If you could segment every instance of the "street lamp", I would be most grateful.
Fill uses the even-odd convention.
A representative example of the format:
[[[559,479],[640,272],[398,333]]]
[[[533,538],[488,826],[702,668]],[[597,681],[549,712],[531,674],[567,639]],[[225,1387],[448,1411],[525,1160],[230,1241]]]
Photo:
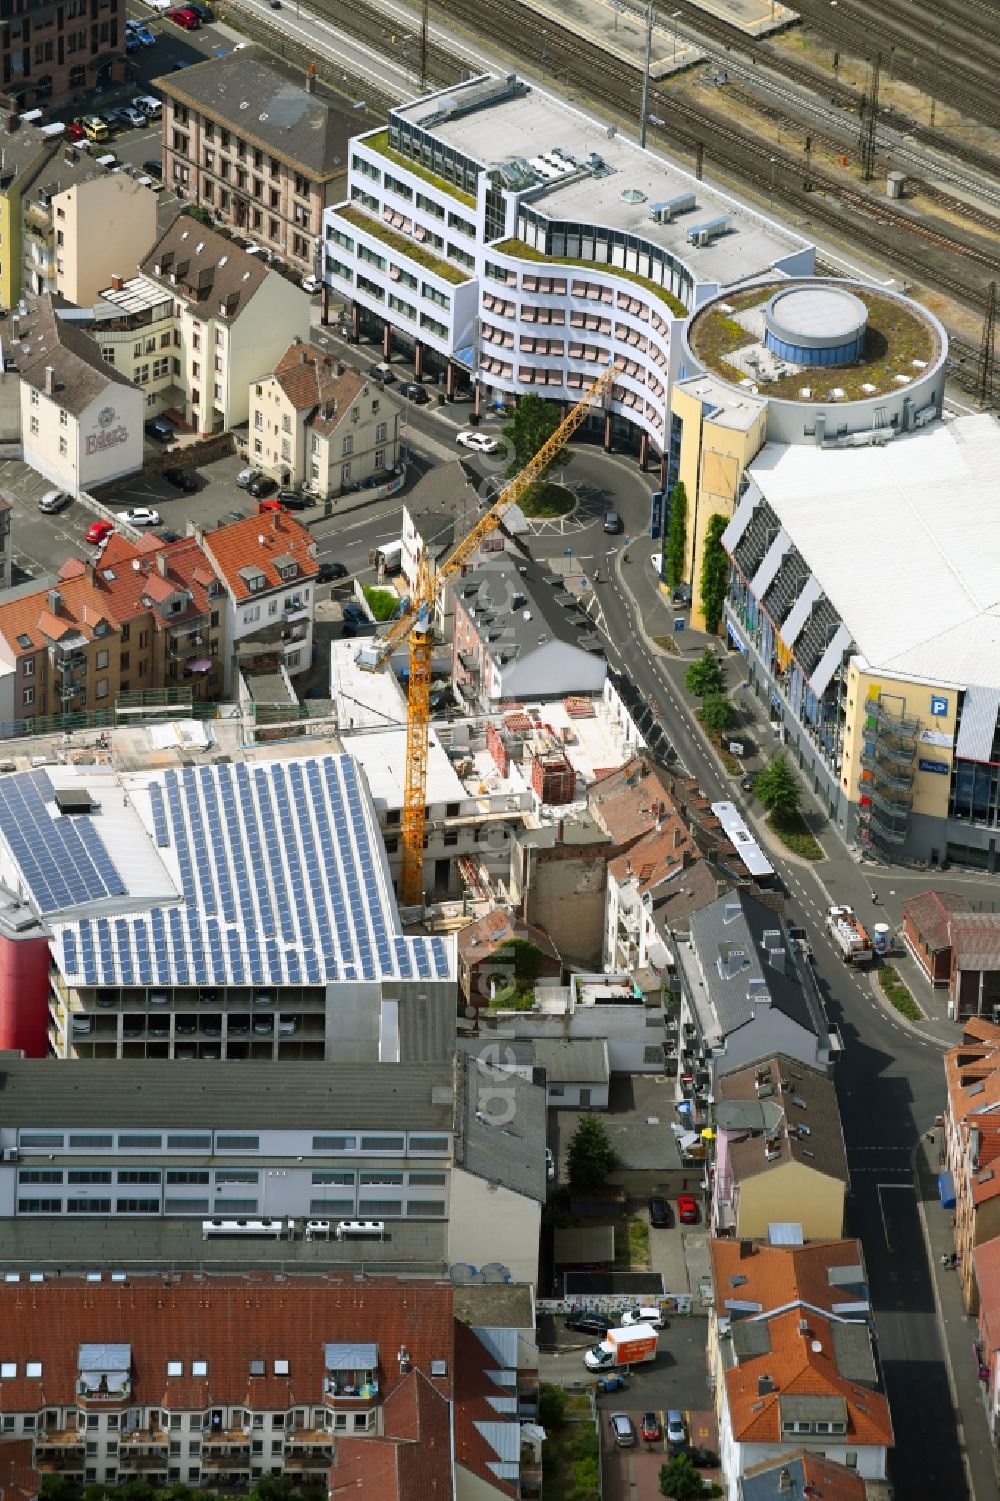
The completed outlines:
[[[775,185],[775,181],[777,158],[771,155],[770,159],[770,203],[773,208]]]

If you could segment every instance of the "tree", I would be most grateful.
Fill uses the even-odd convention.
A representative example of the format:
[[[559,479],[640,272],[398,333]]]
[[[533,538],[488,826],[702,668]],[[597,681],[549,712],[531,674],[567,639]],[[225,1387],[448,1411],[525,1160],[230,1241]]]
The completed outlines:
[[[707,729],[720,735],[728,729],[733,719],[733,709],[730,701],[720,694],[714,694],[705,698],[702,707],[702,720]]]
[[[659,1488],[662,1495],[671,1498],[675,1501],[699,1501],[704,1493],[701,1475],[687,1454],[680,1454],[669,1462],[661,1467]]]
[[[678,482],[671,491],[669,520],[666,539],[665,562],[667,583],[673,589],[683,582],[686,558],[686,541],[687,495],[683,482]]]
[[[214,226],[214,219],[212,213],[202,205],[198,204],[188,205],[186,210],[187,214],[192,217],[205,226],[210,228]]]
[[[539,1390],[538,1415],[539,1424],[547,1431],[560,1429],[565,1426],[566,1418],[567,1395],[564,1389],[551,1383],[541,1382]]]
[[[701,605],[707,631],[714,632],[718,630],[728,585],[729,561],[720,539],[728,524],[728,518],[717,513],[710,517],[706,529],[699,584]]]
[[[560,422],[559,410],[557,406],[544,400],[534,393],[528,393],[519,400],[511,417],[503,429],[503,436],[513,456],[507,470],[508,475],[513,476],[520,472],[553,434]]]
[[[46,1501],[77,1501],[81,1494],[81,1487],[74,1479],[58,1473],[50,1472],[42,1475],[39,1495]]]
[[[689,666],[684,680],[688,691],[703,699],[718,695],[724,686],[724,670],[719,660],[712,648],[707,648],[700,657]]]
[[[568,1177],[573,1188],[586,1191],[603,1187],[609,1174],[617,1165],[618,1160],[603,1122],[595,1114],[589,1113],[582,1117],[571,1140],[568,1151]]]
[[[792,818],[799,812],[801,799],[801,788],[782,753],[764,770],[755,778],[754,791],[768,812],[780,818]]]

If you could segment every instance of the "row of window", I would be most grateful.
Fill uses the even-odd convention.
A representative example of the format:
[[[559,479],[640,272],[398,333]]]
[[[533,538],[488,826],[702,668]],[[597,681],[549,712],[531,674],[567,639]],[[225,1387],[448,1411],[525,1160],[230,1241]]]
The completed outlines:
[[[207,1198],[164,1198],[162,1206],[159,1198],[135,1198],[117,1199],[88,1197],[75,1199],[49,1198],[18,1198],[17,1214],[27,1216],[58,1216],[63,1214],[96,1215],[176,1215],[201,1218],[207,1214],[229,1216],[256,1216],[260,1211],[258,1197],[216,1197],[211,1201]],[[362,1198],[356,1202],[354,1195],[348,1198],[311,1198],[309,1213],[313,1217],[342,1219],[355,1217],[379,1219],[407,1217],[443,1217],[446,1212],[444,1199],[408,1199],[405,1206],[400,1199]]]
[[[447,1155],[450,1149],[450,1138],[447,1134],[412,1133],[325,1133],[312,1135],[311,1151],[329,1153],[352,1152],[422,1152]],[[95,1133],[21,1130],[17,1145],[23,1149],[64,1149],[88,1151],[110,1149],[117,1145],[119,1150],[162,1150],[164,1145],[163,1133],[140,1132]],[[165,1143],[167,1151],[209,1152],[213,1150],[213,1133],[209,1132],[167,1133]],[[259,1134],[215,1132],[214,1149],[218,1151],[260,1151]]]
[[[64,1170],[55,1168],[25,1168],[18,1171],[18,1185],[50,1185],[125,1184],[159,1185],[164,1179],[168,1185],[186,1184],[207,1185],[212,1179],[213,1173],[206,1169],[153,1169],[131,1169],[89,1168]],[[442,1187],[448,1181],[445,1173],[437,1172],[374,1170],[357,1172],[352,1170],[317,1170],[310,1175],[313,1186],[329,1184],[353,1187],[358,1180],[362,1186],[395,1186],[404,1184]],[[216,1186],[239,1185],[258,1185],[261,1173],[255,1169],[214,1169],[214,1180]]]

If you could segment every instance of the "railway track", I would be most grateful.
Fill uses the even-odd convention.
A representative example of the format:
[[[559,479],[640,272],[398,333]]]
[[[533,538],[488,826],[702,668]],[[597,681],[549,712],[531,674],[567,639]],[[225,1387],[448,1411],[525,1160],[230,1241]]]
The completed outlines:
[[[891,54],[894,75],[973,119],[1000,128],[1000,106],[996,94],[996,79],[1000,70],[1000,43],[970,27],[967,17],[963,26],[939,15],[923,33],[915,27],[912,4],[906,11],[883,0],[875,7],[864,0],[839,0],[835,8],[826,0],[797,0],[796,8],[805,22],[834,46],[857,56],[881,54],[883,67],[888,66]],[[859,52],[859,38],[864,38],[864,50]]]

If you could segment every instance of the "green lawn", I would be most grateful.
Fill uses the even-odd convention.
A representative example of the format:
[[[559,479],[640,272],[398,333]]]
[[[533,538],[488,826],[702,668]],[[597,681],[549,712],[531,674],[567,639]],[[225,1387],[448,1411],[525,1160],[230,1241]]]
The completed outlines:
[[[477,206],[475,198],[420,163],[402,154],[388,144],[388,128],[363,139],[363,145],[442,191],[474,210]]]
[[[472,272],[453,265],[424,248],[416,241],[394,230],[389,229],[386,225],[355,206],[350,205],[337,208],[337,217],[346,221],[362,232],[366,232],[400,255],[456,286],[472,279]]]
[[[912,1021],[923,1020],[923,1012],[914,1000],[910,990],[902,980],[894,967],[887,965],[878,970],[878,979],[882,990],[893,1006],[901,1015]]]
[[[636,1216],[629,1218],[624,1225],[615,1225],[615,1270],[649,1270],[650,1265],[649,1242],[649,1228],[645,1221]]]
[[[823,859],[824,855],[822,848],[809,829],[800,813],[788,818],[772,813],[767,816],[767,824],[789,851],[807,860],[816,861]]]
[[[571,491],[555,483],[543,483],[532,488],[521,502],[520,507],[525,516],[531,518],[550,518],[564,516],[572,510],[575,503],[575,496]]]

